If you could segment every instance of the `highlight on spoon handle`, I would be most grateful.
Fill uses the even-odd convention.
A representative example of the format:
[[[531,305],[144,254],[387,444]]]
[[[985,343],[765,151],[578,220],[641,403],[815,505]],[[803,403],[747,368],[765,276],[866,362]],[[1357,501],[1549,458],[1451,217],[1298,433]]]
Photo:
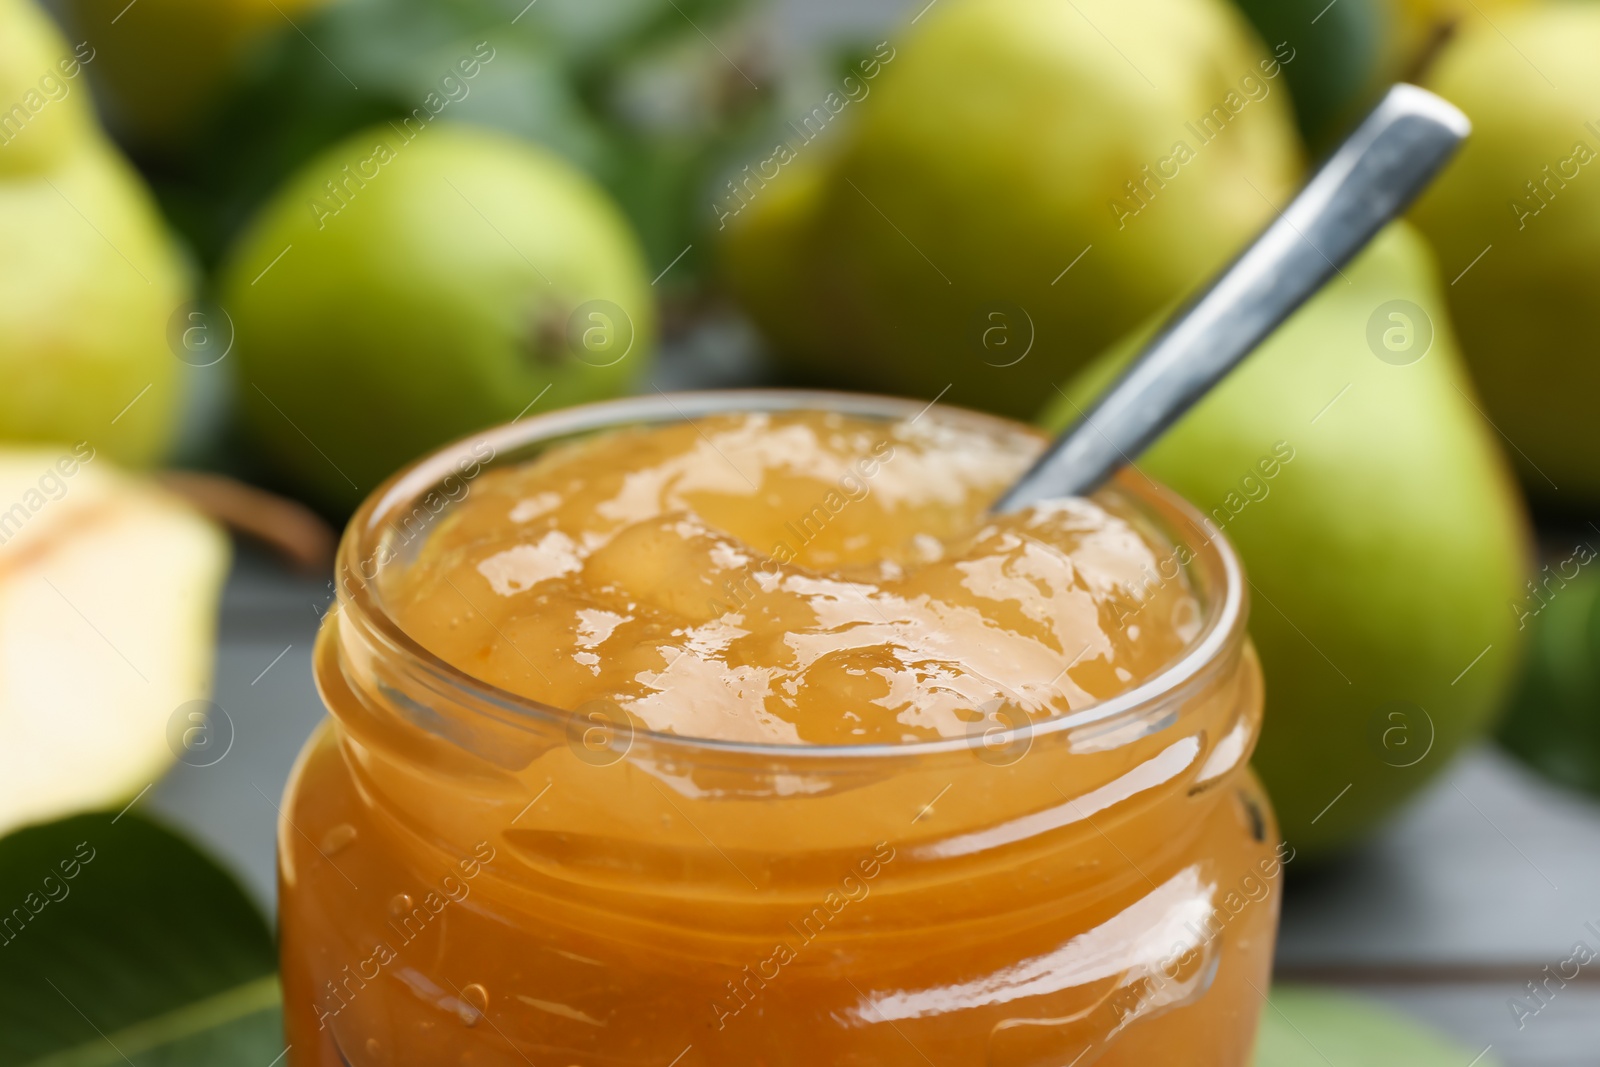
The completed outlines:
[[[998,512],[1014,511],[1040,501],[1088,493],[1154,441],[1291,314],[1356,255],[1385,224],[1402,213],[1445,164],[1471,129],[1467,117],[1447,101],[1417,86],[1397,84],[1328,159],[1286,209],[1204,291],[1169,319],[1124,373],[992,508]]]

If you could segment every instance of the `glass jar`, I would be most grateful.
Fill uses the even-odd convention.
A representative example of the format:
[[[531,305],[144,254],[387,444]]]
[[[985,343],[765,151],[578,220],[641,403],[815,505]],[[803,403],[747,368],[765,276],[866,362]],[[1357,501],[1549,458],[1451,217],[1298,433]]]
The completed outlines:
[[[1201,602],[1204,622],[1182,657],[1118,697],[1068,715],[1034,722],[1019,713],[961,739],[839,747],[738,744],[650,733],[603,705],[553,709],[476,681],[414,643],[384,611],[384,573],[402,567],[484,468],[523,461],[551,444],[609,428],[689,419],[713,412],[810,408],[892,421],[918,413],[921,403],[862,396],[760,390],[665,396],[573,408],[495,429],[431,455],[387,482],[355,515],[340,546],[337,606],[325,618],[315,653],[316,679],[331,716],[307,744],[288,786],[279,841],[282,974],[292,1064],[706,1067],[916,1065],[1010,1067],[1248,1064],[1270,968],[1285,851],[1248,761],[1261,725],[1261,674],[1246,636],[1244,580],[1232,549],[1173,493],[1127,473],[1103,491],[1133,505],[1155,543],[1170,546],[1151,582],[1175,581],[1182,568]],[[923,417],[1016,430],[989,416],[938,408]]]

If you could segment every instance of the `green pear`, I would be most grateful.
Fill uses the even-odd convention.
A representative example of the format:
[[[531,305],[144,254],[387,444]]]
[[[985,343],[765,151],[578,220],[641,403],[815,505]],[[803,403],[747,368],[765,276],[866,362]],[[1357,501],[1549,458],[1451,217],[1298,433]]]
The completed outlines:
[[[1594,358],[1592,298],[1600,283],[1600,120],[1600,5],[1562,1],[1499,12],[1492,23],[1471,19],[1435,65],[1427,85],[1466,111],[1475,129],[1462,152],[1415,208],[1412,216],[1437,249],[1465,354],[1484,397],[1485,410],[1511,447],[1511,455],[1530,491],[1543,496],[1561,492],[1572,505],[1600,502],[1600,439],[1593,433],[1595,397],[1600,394],[1600,362]]]
[[[87,40],[70,47],[34,0],[0,0],[0,81],[0,175],[10,176],[43,171],[71,152],[96,129],[88,87],[81,75],[86,61],[92,63],[98,52]]]
[[[119,471],[90,444],[0,450],[0,653],[6,665],[0,690],[0,832],[96,807],[120,806],[160,776],[177,757],[215,762],[232,727],[209,703],[217,608],[230,552],[223,531],[159,489]],[[193,742],[200,736],[219,747],[203,756]]]
[[[1403,77],[1427,65],[1429,50],[1454,33],[1470,27],[1476,32],[1488,29],[1516,9],[1532,6],[1541,0],[1377,0],[1388,13],[1390,43],[1387,48],[1387,68],[1393,77]]]
[[[636,239],[604,192],[560,158],[516,138],[466,126],[408,121],[362,131],[315,158],[290,179],[241,238],[223,272],[223,302],[236,324],[242,401],[255,437],[281,469],[312,497],[331,507],[349,507],[405,462],[455,437],[522,414],[618,395],[650,364],[655,326],[650,280]]]
[[[1498,21],[1506,10],[1528,4],[1536,0],[1355,0],[1287,2],[1283,0],[1234,0],[1266,41],[1291,40],[1298,56],[1285,72],[1300,127],[1314,155],[1329,150],[1396,81],[1412,81],[1429,65],[1441,44],[1463,25],[1487,26]]]
[[[188,275],[142,182],[104,137],[93,118],[82,72],[95,53],[85,43],[70,48],[30,0],[0,0],[0,249],[0,379],[0,439],[15,441],[88,440],[111,457],[136,466],[158,461],[168,449],[176,427],[182,365],[167,343],[169,323],[188,297]]]
[[[1267,716],[1255,763],[1273,799],[1287,840],[1311,856],[1351,844],[1447,764],[1449,757],[1488,729],[1517,670],[1521,633],[1510,603],[1519,597],[1531,552],[1523,504],[1461,364],[1432,259],[1421,239],[1403,223],[1393,225],[1137,461],[1138,470],[1177,489],[1206,515],[1206,537],[1220,531],[1241,554],[1252,595],[1251,631],[1266,675]],[[1046,415],[1052,427],[1069,423],[1133,352],[1127,342],[1072,385]]]
[[[1031,415],[1047,387],[1217,268],[1285,202],[1302,165],[1281,72],[1295,58],[1292,44],[1268,54],[1227,0],[944,0],[923,13],[901,42],[881,46],[787,129],[772,151],[734,175],[716,205],[727,277],[787,366],[800,376],[905,394],[934,396],[949,386],[949,403]]]
[[[153,465],[165,456],[175,433],[184,367],[168,344],[169,323],[189,296],[187,273],[137,175],[109,146],[91,140],[48,171],[0,179],[0,311],[0,372],[8,386],[0,392],[0,438],[16,441],[89,440],[113,458],[131,465]]]

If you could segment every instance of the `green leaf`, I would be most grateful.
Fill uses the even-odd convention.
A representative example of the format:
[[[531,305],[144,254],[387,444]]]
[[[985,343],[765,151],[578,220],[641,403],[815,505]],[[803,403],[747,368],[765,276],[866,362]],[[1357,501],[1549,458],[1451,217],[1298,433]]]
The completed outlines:
[[[1308,987],[1275,985],[1261,1021],[1254,1067],[1463,1067],[1470,1062],[1477,1067],[1497,1067],[1498,1061],[1488,1056],[1474,1060],[1479,1050],[1461,1047],[1408,1020],[1402,1015],[1350,995]]]
[[[1353,124],[1383,89],[1380,60],[1388,46],[1392,19],[1383,0],[1352,0],[1327,6],[1326,0],[1235,0],[1271,51],[1281,42],[1288,42],[1294,58],[1283,66],[1298,124],[1314,155],[1326,149]]]
[[[1498,730],[1499,743],[1537,771],[1556,782],[1600,796],[1600,571],[1577,571],[1594,559],[1595,550],[1583,541],[1554,554],[1542,573],[1537,595],[1531,593],[1511,606],[1530,636],[1522,679]]]
[[[0,1063],[33,1067],[96,1067],[136,1061],[140,1067],[198,1067],[229,1063],[269,1064],[283,1051],[274,943],[266,922],[239,884],[182,838],[131,811],[118,816],[98,812],[22,829],[0,840]]]
[[[294,26],[283,25],[236,72],[213,121],[180,159],[168,160],[151,175],[163,206],[205,263],[215,265],[241,227],[288,174],[322,150],[363,127],[411,115],[429,99],[441,120],[488,126],[550,148],[611,189],[645,237],[652,264],[675,256],[708,216],[710,170],[738,125],[773,94],[715,93],[701,124],[688,133],[637,131],[617,101],[630,79],[676,47],[725,82],[739,77],[723,66],[713,43],[749,0],[538,0],[341,0],[318,9]],[[459,77],[459,66],[481,43],[494,53],[471,77]],[[673,193],[663,209],[660,195],[636,196],[639,186],[654,184]]]

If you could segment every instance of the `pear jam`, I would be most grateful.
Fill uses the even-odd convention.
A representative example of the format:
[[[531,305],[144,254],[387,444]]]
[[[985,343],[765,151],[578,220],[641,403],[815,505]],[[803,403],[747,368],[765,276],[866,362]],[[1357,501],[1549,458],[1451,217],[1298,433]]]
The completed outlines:
[[[280,848],[282,951],[289,1059],[296,1064],[894,1065],[1247,1064],[1268,975],[1285,850],[1247,762],[1259,728],[1262,692],[1229,553],[1163,490],[1129,477],[1098,493],[993,516],[987,509],[1043,448],[1036,432],[1001,420],[887,402],[879,417],[797,409],[677,414],[561,438],[480,472],[422,525],[378,521],[369,501],[340,549],[346,576],[379,559],[326,616],[316,655],[318,683],[332,716],[310,741],[288,789]]]
[[[832,745],[908,742],[966,736],[986,705],[1007,701],[1033,718],[1058,714],[1113,696],[1176,657],[1198,629],[1199,607],[1180,577],[1141,596],[1160,554],[1127,520],[1086,499],[1071,499],[991,520],[984,511],[1034,456],[1036,441],[940,428],[931,421],[887,426],[809,414],[721,416],[644,432],[624,432],[551,451],[532,464],[487,473],[386,593],[401,626],[424,646],[476,678],[561,709],[605,699],[649,730],[730,741]]]

